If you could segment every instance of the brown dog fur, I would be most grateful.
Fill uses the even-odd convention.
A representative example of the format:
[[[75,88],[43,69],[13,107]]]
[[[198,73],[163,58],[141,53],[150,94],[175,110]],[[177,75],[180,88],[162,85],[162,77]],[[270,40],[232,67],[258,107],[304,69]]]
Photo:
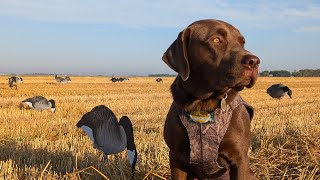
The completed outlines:
[[[225,168],[221,171],[206,178],[201,172],[194,172],[192,167],[189,165],[190,151],[190,145],[187,132],[179,117],[177,109],[178,107],[183,109],[187,112],[196,111],[206,111],[211,112],[220,106],[221,99],[227,94],[227,105],[231,102],[244,87],[251,88],[256,82],[258,71],[259,58],[244,49],[244,38],[238,30],[230,24],[217,20],[202,20],[193,23],[181,32],[177,38],[163,55],[164,62],[178,74],[171,88],[174,101],[168,113],[165,124],[164,134],[165,140],[170,150],[170,161],[171,175],[173,179],[192,179],[196,178],[205,179],[219,179],[220,175],[228,171],[230,175],[230,179],[246,180],[255,178],[249,166],[248,148],[250,147],[251,138],[250,127],[250,116],[246,108],[243,104],[239,105],[233,112],[230,124],[225,135],[220,143],[218,161],[219,165]]]

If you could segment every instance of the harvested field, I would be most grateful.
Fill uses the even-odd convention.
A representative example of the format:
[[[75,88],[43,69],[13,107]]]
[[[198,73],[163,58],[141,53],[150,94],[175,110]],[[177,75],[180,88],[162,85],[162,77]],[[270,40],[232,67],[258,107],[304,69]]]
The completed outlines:
[[[131,118],[134,126],[135,141],[139,155],[136,170],[135,179],[143,179],[150,170],[163,177],[169,178],[170,174],[168,154],[168,150],[163,137],[163,129],[165,118],[170,106],[172,99],[169,89],[174,78],[162,78],[164,83],[156,83],[156,78],[138,77],[130,77],[129,81],[118,83],[112,83],[109,77],[72,77],[72,82],[68,84],[58,84],[53,82],[53,77],[24,76],[24,84],[18,84],[18,90],[12,90],[7,86],[6,76],[1,76],[0,81],[0,179],[32,179],[36,178],[55,179],[103,179],[98,170],[110,179],[130,179],[130,167],[126,157],[126,152],[110,156],[109,161],[102,160],[102,153],[94,149],[91,142],[81,129],[77,129],[75,125],[85,113],[97,105],[105,105],[111,109],[118,118],[125,115]],[[251,125],[252,135],[252,149],[250,150],[251,166],[256,175],[260,179],[320,179],[320,78],[266,78],[260,77],[254,87],[241,92],[242,97],[255,108],[255,114]],[[20,110],[18,106],[22,100],[36,95],[40,95],[56,101],[57,112],[44,111]],[[266,88],[275,83],[283,83],[291,88],[293,92],[293,99],[286,96],[280,101],[280,114],[275,113],[279,100],[272,99],[266,92]],[[98,171],[91,168],[84,171],[80,170],[91,166],[95,167]]]

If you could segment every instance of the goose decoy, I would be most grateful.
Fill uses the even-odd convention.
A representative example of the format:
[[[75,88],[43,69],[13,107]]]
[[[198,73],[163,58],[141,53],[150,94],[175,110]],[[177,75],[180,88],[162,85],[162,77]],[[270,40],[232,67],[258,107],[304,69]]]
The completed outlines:
[[[273,84],[275,85],[271,85],[267,90],[267,92],[271,97],[279,100],[278,102],[278,106],[277,113],[279,113],[280,105],[280,99],[287,94],[290,98],[291,100],[292,96],[292,90],[288,88],[288,87],[282,84]]]
[[[66,82],[67,80],[67,83],[71,82],[71,78],[68,76],[67,75],[64,79]]]
[[[121,152],[126,148],[129,162],[131,166],[132,172],[134,174],[137,158],[137,154],[136,147],[134,141],[133,128],[130,119],[126,116],[121,117],[119,123],[114,113],[110,109],[103,105],[94,107],[91,111],[84,114],[80,121],[75,125],[79,128],[83,128],[81,129],[89,136],[90,140],[94,143],[94,147],[104,152],[105,158],[109,155],[114,154]]]
[[[68,76],[67,76],[61,80],[60,83],[67,83],[71,82],[71,78]]]
[[[13,76],[7,79],[8,81],[9,87],[12,89],[14,86],[17,90],[17,83],[23,83],[23,79],[20,77]]]
[[[29,98],[23,101],[22,102],[22,106],[20,107],[25,107],[37,110],[42,110],[51,109],[52,112],[56,112],[55,101],[51,99],[49,100],[41,96],[34,96],[36,97]]]
[[[157,77],[156,82],[161,83],[163,82],[162,78],[158,78]]]
[[[282,84],[275,84],[271,86],[267,89],[267,93],[273,98],[280,99],[282,97],[286,94],[288,94],[289,97],[292,98],[292,93],[291,89],[290,89],[286,86]]]
[[[54,74],[54,80],[59,83],[67,83],[71,82],[71,78],[69,76],[63,77],[58,77],[57,74]]]
[[[120,77],[118,78],[113,77],[110,79],[113,83],[118,82],[122,82],[129,81],[129,78]]]
[[[60,83],[64,78],[56,76],[58,75],[56,74],[54,74],[54,79],[55,81]]]

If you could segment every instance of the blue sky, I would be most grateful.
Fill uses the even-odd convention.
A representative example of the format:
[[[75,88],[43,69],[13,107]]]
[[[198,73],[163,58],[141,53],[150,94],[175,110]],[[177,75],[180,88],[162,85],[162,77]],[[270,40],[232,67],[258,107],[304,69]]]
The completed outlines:
[[[180,31],[193,22],[200,19],[219,19],[230,23],[237,27],[246,38],[246,48],[260,57],[261,61],[260,70],[276,70],[283,69],[291,71],[297,69],[310,68],[315,69],[320,67],[320,1],[275,1],[263,0],[259,1],[201,0],[136,0],[132,1],[124,0],[111,1],[106,0],[0,0],[0,73],[61,73],[65,74],[80,73],[113,75],[144,75],[154,73],[175,73],[160,60],[163,53],[175,39]]]

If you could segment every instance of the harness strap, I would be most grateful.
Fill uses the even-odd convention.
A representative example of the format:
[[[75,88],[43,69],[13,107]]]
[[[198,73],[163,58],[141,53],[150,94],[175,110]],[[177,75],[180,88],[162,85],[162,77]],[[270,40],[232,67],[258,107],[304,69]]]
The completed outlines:
[[[238,94],[231,103],[229,103],[225,109],[217,108],[214,112],[214,122],[203,123],[199,123],[193,122],[190,118],[189,114],[182,109],[178,107],[178,112],[182,123],[187,130],[190,143],[190,160],[189,162],[196,171],[207,175],[216,173],[223,168],[217,163],[218,153],[219,146],[229,126],[232,115],[233,110],[239,106],[239,105],[245,103]]]

